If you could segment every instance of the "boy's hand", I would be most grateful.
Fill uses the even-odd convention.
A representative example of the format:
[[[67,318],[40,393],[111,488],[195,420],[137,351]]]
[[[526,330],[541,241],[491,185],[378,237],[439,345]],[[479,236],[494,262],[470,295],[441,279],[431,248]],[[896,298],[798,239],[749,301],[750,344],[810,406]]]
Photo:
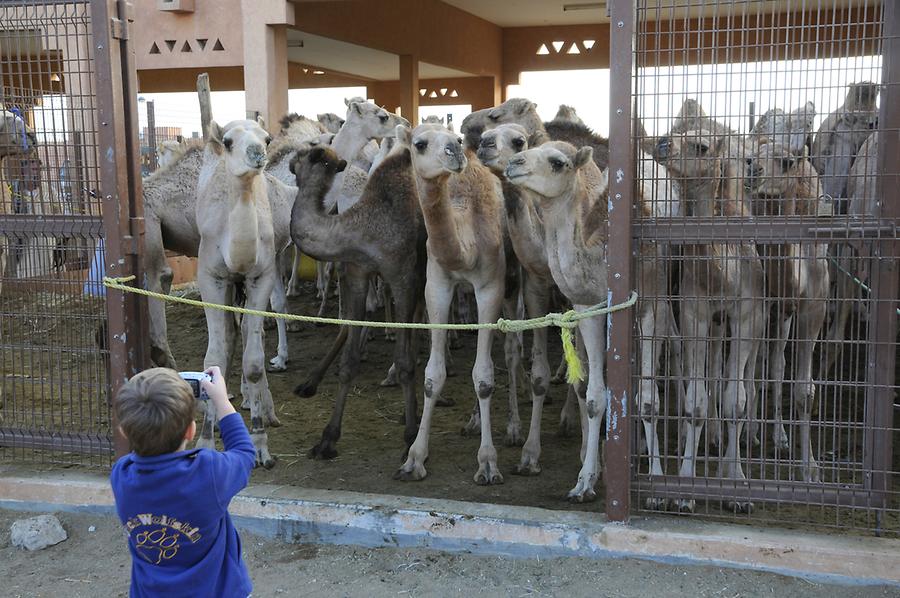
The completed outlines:
[[[201,381],[201,386],[206,392],[210,400],[214,405],[216,409],[217,421],[228,415],[236,411],[229,401],[227,391],[225,380],[218,366],[213,366],[204,371],[211,376],[212,381]]]

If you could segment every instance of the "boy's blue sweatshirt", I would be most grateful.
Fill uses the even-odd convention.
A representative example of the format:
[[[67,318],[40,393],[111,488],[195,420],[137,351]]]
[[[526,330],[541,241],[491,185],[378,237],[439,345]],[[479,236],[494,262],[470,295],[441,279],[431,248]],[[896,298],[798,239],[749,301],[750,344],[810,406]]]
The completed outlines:
[[[145,457],[131,453],[120,458],[113,467],[111,477],[117,512],[125,527],[132,558],[131,597],[247,597],[253,589],[249,574],[241,556],[241,543],[227,510],[231,498],[247,485],[255,459],[255,449],[240,414],[234,413],[223,418],[219,423],[225,451],[198,449]]]

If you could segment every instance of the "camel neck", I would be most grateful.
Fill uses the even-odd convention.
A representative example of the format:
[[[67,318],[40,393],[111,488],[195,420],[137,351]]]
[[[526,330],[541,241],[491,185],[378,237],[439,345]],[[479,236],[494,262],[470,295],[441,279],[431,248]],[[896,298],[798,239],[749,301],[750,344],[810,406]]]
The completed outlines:
[[[460,241],[456,216],[450,204],[449,191],[449,175],[443,175],[432,179],[425,179],[417,176],[420,201],[424,221],[428,237],[429,255],[433,256],[444,268],[453,271],[466,269],[466,256]]]
[[[351,161],[355,159],[369,141],[358,129],[350,123],[345,123],[334,137],[331,145],[335,152],[344,160]]]
[[[239,273],[246,273],[256,264],[259,235],[259,227],[257,203],[260,196],[267,201],[264,176],[258,175],[239,180],[240,192],[239,199],[233,203],[228,214],[227,247],[226,263],[231,271]]]

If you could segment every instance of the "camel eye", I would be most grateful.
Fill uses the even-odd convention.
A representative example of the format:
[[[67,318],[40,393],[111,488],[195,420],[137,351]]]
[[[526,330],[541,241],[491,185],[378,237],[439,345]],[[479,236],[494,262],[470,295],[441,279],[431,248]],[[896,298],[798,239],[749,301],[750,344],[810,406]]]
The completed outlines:
[[[560,171],[564,167],[565,163],[561,160],[557,158],[550,158],[549,162],[550,162],[551,166],[554,171]]]
[[[524,146],[524,141],[526,141],[522,138],[516,138],[514,139],[513,139],[512,143],[514,147],[520,149]]]
[[[265,140],[265,143],[267,147],[269,146],[272,140],[271,136],[267,136]]]
[[[697,153],[701,155],[706,155],[709,149],[708,145],[704,143],[697,143],[696,145]]]
[[[378,117],[381,123],[387,123],[389,118],[388,115],[384,114],[382,114]]]
[[[794,162],[793,158],[782,158],[781,161],[782,170],[786,172],[792,168],[794,163]]]
[[[428,142],[424,140],[419,140],[414,143],[414,145],[418,151],[424,151],[428,144]]]
[[[223,141],[223,144],[226,149],[230,151],[232,149],[233,143],[233,139],[229,138],[225,138]]]
[[[488,114],[488,118],[492,121],[496,122],[498,119],[499,121],[500,115],[497,113],[492,112]]]

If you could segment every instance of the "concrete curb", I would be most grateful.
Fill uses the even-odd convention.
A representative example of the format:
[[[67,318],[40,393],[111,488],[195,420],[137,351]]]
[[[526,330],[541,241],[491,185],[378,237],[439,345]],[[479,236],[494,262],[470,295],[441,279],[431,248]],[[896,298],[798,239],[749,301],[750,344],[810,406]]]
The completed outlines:
[[[262,485],[252,485],[233,500],[230,510],[238,528],[289,542],[311,542],[376,546],[424,547],[481,554],[501,554],[516,557],[544,557],[639,558],[679,564],[701,564],[762,570],[838,584],[888,584],[900,587],[900,540],[818,534],[665,518],[639,518],[626,525],[607,523],[600,515],[532,508]],[[0,508],[34,511],[75,511],[114,514],[112,494],[106,476],[55,474],[51,477],[45,475],[0,477]]]

